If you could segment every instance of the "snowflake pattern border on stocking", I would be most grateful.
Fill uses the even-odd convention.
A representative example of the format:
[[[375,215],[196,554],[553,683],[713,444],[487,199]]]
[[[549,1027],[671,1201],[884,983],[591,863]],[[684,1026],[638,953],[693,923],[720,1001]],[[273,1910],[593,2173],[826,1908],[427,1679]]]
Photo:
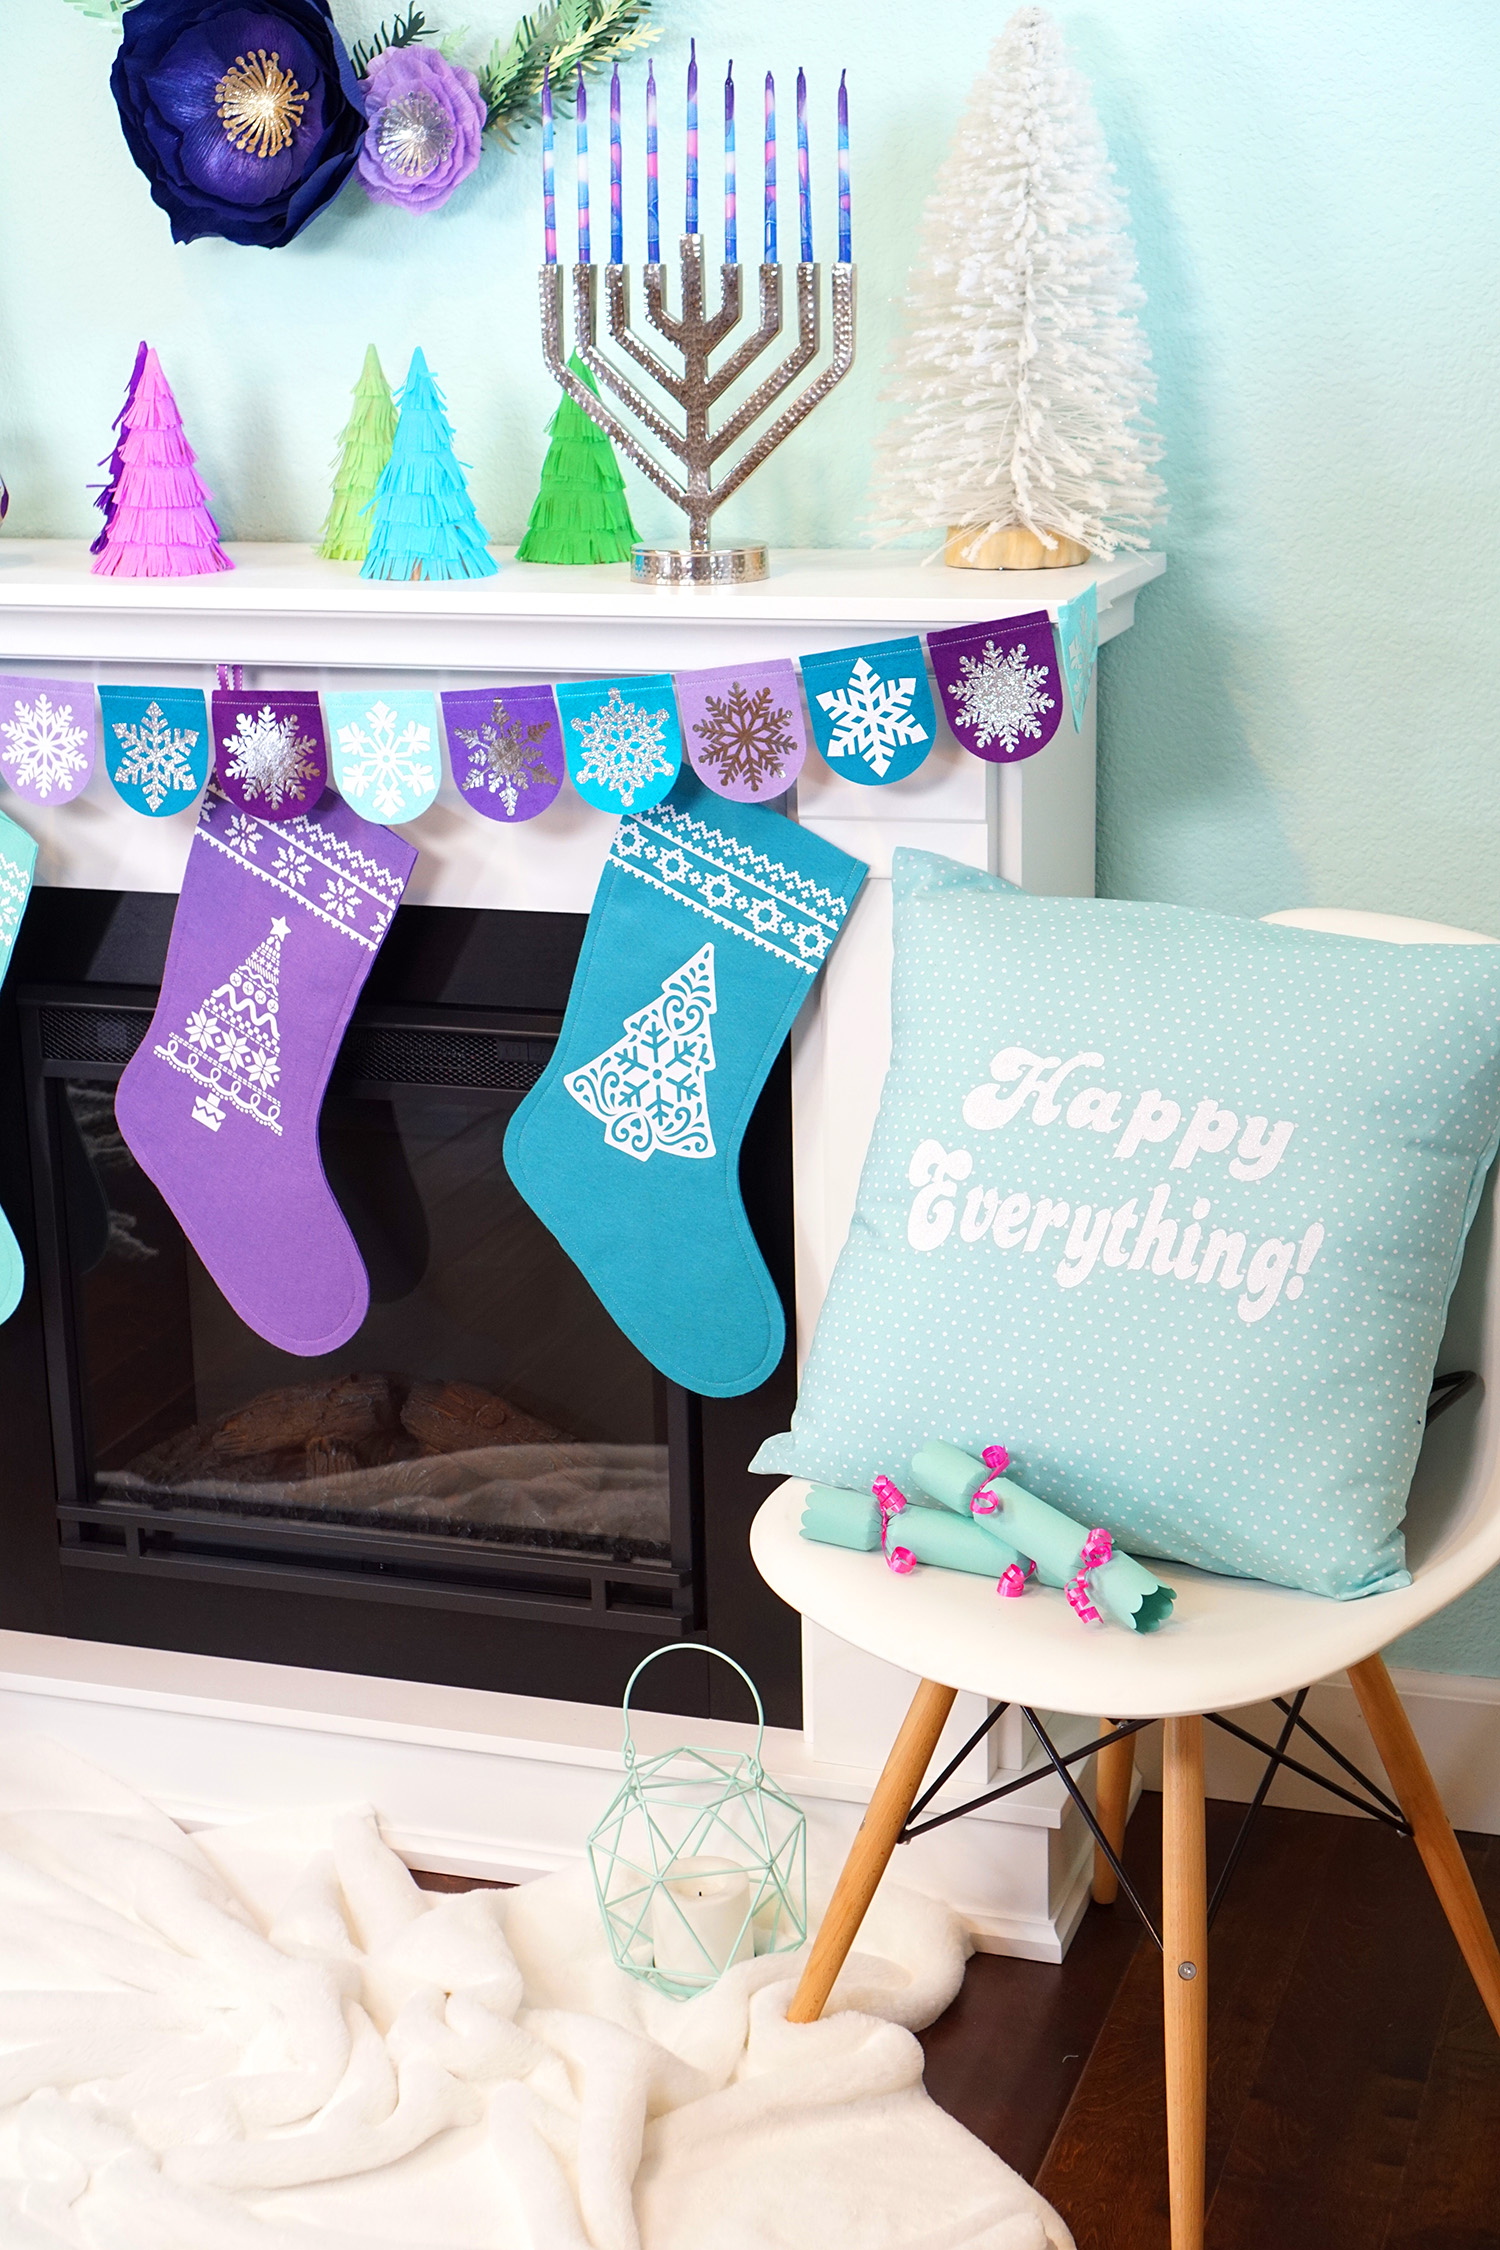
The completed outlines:
[[[325,821],[309,813],[275,831],[246,817],[212,784],[205,799],[194,840],[235,860],[250,873],[315,918],[372,953],[377,951],[404,890],[405,878],[338,836]],[[259,855],[263,842],[282,846],[273,863],[263,863]]]
[[[621,822],[607,863],[665,893],[721,927],[814,976],[832,946],[849,908],[847,900],[714,826],[672,806],[665,805]]]

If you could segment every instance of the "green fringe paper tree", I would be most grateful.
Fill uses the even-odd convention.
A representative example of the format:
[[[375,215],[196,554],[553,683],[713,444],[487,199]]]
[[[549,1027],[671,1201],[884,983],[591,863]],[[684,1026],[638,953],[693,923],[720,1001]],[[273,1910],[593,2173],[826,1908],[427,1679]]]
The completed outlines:
[[[399,402],[400,411],[390,458],[376,488],[370,544],[360,575],[368,578],[440,580],[489,576],[497,570],[453,450],[453,433],[437,386],[419,348],[413,356]]]
[[[516,559],[549,564],[601,564],[627,559],[638,537],[629,512],[622,475],[609,439],[565,393],[548,427],[551,441],[542,467],[539,490]],[[597,386],[576,353],[569,367],[596,396]]]
[[[369,511],[381,476],[390,458],[397,421],[396,407],[374,344],[368,347],[362,372],[354,391],[351,416],[340,437],[331,500],[318,551],[326,559],[363,562],[368,550],[372,528]]]

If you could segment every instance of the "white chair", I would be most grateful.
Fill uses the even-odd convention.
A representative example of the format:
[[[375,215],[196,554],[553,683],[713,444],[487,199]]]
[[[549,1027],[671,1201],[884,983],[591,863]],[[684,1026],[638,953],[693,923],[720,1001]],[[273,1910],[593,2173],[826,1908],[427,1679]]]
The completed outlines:
[[[848,1642],[919,1676],[920,1682],[814,1944],[790,2012],[793,2022],[817,2020],[911,1811],[958,1690],[1031,1710],[1163,1721],[1163,1948],[1172,2250],[1202,2250],[1207,2092],[1207,1903],[1204,1830],[1203,1716],[1285,1696],[1342,1669],[1349,1679],[1444,1911],[1496,2028],[1500,2031],[1500,1954],[1428,1768],[1379,1651],[1445,1607],[1500,1562],[1500,1257],[1488,1196],[1472,1233],[1438,1366],[1477,1371],[1482,1384],[1430,1425],[1412,1488],[1406,1530],[1412,1585],[1396,1592],[1344,1603],[1170,1564],[1162,1572],[1179,1593],[1171,1626],[1149,1637],[1080,1626],[1058,1592],[1000,1604],[989,1581],[933,1568],[898,1578],[881,1557],[804,1541],[799,1532],[805,1483],[785,1482],[762,1504],[751,1533],[752,1554],[765,1581],[794,1608]],[[1394,942],[1495,942],[1446,927],[1365,914],[1308,911],[1268,919]],[[1130,1787],[1132,1742],[1124,1737],[1098,1759],[1099,1825],[1118,1852]],[[1095,1897],[1113,1896],[1111,1869],[1101,1855]]]

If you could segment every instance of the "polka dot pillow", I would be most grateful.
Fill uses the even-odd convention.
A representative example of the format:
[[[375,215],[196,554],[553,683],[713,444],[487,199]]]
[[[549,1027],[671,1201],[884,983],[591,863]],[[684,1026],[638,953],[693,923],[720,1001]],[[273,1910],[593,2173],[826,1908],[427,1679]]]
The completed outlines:
[[[1008,1446],[1020,1481],[1136,1551],[1348,1598],[1405,1584],[1402,1520],[1448,1299],[1500,1126],[1500,947],[1386,944],[1165,906],[1039,898],[922,851],[897,853],[893,1058],[851,1228],[819,1325],[791,1431],[764,1444],[753,1467],[861,1489],[882,1471],[900,1479],[925,1439]]]

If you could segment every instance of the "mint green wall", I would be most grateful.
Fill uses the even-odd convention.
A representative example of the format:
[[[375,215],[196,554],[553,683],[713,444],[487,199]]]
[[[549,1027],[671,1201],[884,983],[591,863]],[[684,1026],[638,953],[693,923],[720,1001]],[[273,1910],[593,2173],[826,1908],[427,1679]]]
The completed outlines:
[[[1493,87],[1500,82],[1500,13],[1486,0],[1437,0],[1417,14],[1393,1],[1067,0],[1056,9],[1095,94],[1135,216],[1168,452],[1170,573],[1101,664],[1101,888],[1254,913],[1306,902],[1377,906],[1500,932],[1500,802],[1491,747],[1500,510],[1500,231],[1494,223]],[[372,207],[355,189],[293,249],[268,255],[208,242],[177,250],[124,151],[106,83],[114,36],[56,0],[8,1],[0,88],[0,463],[15,496],[8,532],[77,536],[91,525],[86,493],[142,332],[160,349],[230,537],[308,537],[322,516],[327,460],[369,337],[396,381],[418,341],[445,387],[481,514],[497,539],[518,535],[533,491],[551,393],[535,345],[536,142],[487,160],[445,214],[416,220]],[[732,52],[741,89],[742,245],[756,245],[755,91],[768,63],[779,77],[786,190],[792,81],[799,60],[812,75],[821,253],[831,251],[831,121],[838,66],[851,65],[861,363],[840,395],[725,514],[724,529],[795,545],[857,542],[884,353],[922,202],[968,84],[1008,8],[951,0],[935,18],[907,3],[659,0],[664,126],[676,123],[688,29],[698,33],[709,90]],[[1492,1582],[1402,1650],[1412,1663],[1500,1675],[1500,1584]],[[452,0],[445,17],[508,32],[520,0]],[[679,211],[674,139],[664,128],[664,233]],[[643,61],[627,70],[627,148],[636,156]],[[370,0],[334,0],[350,37],[380,14]],[[663,506],[632,476],[642,530],[666,528]]]

